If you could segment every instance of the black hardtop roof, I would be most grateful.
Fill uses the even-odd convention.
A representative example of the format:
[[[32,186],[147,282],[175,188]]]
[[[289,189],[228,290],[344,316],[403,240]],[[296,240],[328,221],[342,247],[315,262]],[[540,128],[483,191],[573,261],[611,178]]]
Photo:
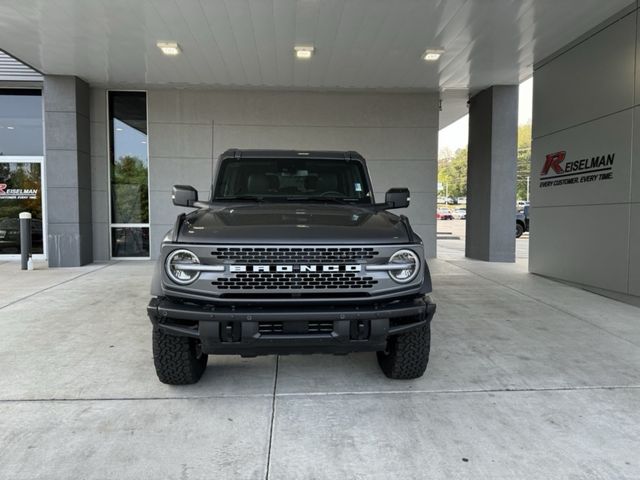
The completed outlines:
[[[292,158],[310,158],[328,160],[343,160],[347,159],[363,161],[365,160],[358,152],[352,151],[294,150],[257,149],[229,149],[220,155],[220,159],[231,158],[280,158],[285,159]]]

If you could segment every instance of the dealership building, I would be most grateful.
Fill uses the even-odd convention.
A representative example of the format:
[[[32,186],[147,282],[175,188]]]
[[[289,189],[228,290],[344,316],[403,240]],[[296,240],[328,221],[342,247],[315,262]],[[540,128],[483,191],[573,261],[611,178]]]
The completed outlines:
[[[538,1],[491,3],[480,1],[378,2],[361,12],[362,2],[134,2],[125,9],[113,4],[67,0],[61,2],[15,3],[0,24],[0,257],[12,258],[19,250],[12,236],[20,210],[33,212],[33,253],[57,268],[120,259],[152,259],[158,256],[160,242],[182,209],[172,205],[170,188],[175,184],[194,185],[201,198],[208,198],[219,154],[230,148],[358,151],[368,162],[377,202],[391,187],[409,187],[412,203],[406,211],[429,256],[436,257],[436,219],[438,131],[469,112],[469,151],[466,256],[482,261],[515,261],[514,231],[518,84],[533,75],[534,87],[531,198],[530,271],[633,302],[640,302],[640,146],[639,4],[620,0],[547,3]]]

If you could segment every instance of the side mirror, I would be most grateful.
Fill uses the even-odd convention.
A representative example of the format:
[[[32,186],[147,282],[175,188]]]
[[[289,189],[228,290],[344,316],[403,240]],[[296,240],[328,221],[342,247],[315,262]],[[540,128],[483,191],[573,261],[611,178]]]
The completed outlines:
[[[409,206],[410,202],[410,194],[409,189],[405,188],[391,188],[386,192],[385,197],[385,203],[389,209],[405,208]]]
[[[172,198],[174,206],[194,207],[194,205],[198,200],[198,192],[194,187],[185,185],[174,185],[172,189]]]

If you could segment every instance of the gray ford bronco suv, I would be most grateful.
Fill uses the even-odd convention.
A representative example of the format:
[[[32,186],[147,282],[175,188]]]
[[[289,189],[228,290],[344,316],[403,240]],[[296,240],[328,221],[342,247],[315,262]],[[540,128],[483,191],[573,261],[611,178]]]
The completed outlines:
[[[437,306],[430,301],[431,280],[420,237],[413,231],[406,216],[392,214],[387,210],[409,206],[409,190],[397,188],[387,191],[384,203],[375,203],[364,158],[356,152],[311,151],[233,150],[222,153],[209,202],[198,202],[197,191],[191,186],[173,186],[173,204],[197,209],[178,216],[173,229],[165,236],[152,282],[152,297],[147,310],[153,326],[153,357],[159,381],[170,384],[195,384],[205,371],[208,354],[235,354],[244,355],[324,353],[343,354],[360,351],[375,351],[382,371],[390,378],[407,379],[421,377],[427,368],[430,346],[430,322]]]

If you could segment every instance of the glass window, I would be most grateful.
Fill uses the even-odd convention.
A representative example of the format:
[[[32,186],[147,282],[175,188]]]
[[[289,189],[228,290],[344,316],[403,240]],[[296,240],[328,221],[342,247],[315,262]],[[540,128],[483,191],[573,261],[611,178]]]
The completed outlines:
[[[24,211],[32,213],[32,254],[43,254],[43,237],[41,183],[41,163],[35,163],[3,162],[0,156],[0,254],[16,254],[20,253],[19,213]]]
[[[4,89],[0,89],[0,155],[27,156],[43,156],[43,132],[42,109],[42,99],[40,90]]]
[[[220,169],[215,190],[215,200],[222,200],[240,197],[259,197],[266,200],[301,200],[318,197],[362,203],[371,203],[371,198],[368,182],[363,166],[360,162],[351,160],[329,160],[300,158],[288,159],[260,159],[242,158],[225,160]]]
[[[112,256],[117,257],[128,257],[149,256],[148,235],[149,212],[148,197],[147,113],[146,108],[146,92],[109,92],[110,134],[111,215],[112,233]]]
[[[111,175],[112,223],[148,223],[148,168],[147,145],[146,102],[145,94],[137,92],[110,92],[111,132]]]
[[[112,252],[113,257],[149,257],[149,227],[112,227],[112,236],[111,240]]]

